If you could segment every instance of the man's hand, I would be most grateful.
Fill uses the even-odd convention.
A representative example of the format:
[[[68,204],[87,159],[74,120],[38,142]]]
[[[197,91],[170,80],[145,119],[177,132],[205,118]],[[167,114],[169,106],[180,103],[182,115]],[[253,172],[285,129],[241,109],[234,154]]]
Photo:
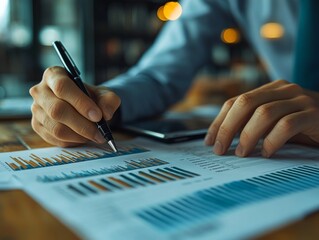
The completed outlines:
[[[206,145],[214,145],[214,152],[219,155],[223,155],[228,149],[235,135],[240,131],[240,141],[236,149],[236,155],[244,157],[250,154],[254,149],[260,139],[263,139],[262,154],[265,157],[269,157],[284,145],[288,141],[315,146],[319,146],[319,93],[308,91],[295,84],[282,80],[278,80],[246,93],[226,101],[218,115],[211,125],[206,136],[205,141]]]
[[[110,120],[121,102],[119,97],[105,87],[98,87],[86,85],[87,89],[94,99],[94,101],[82,92],[68,76],[67,72],[62,67],[50,67],[44,72],[42,81],[30,89],[30,93],[34,100],[32,107],[32,127],[43,139],[49,143],[63,147],[73,146],[90,141],[90,140],[102,144],[105,140],[99,132],[95,123],[99,121],[103,116],[106,120]]]

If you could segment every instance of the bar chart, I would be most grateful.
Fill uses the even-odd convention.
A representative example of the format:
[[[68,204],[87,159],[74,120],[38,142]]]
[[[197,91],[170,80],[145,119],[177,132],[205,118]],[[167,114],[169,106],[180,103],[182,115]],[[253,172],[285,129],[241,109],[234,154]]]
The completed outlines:
[[[168,162],[162,160],[157,158],[146,158],[148,159],[128,160],[124,161],[124,165],[118,165],[106,167],[103,167],[99,169],[94,169],[78,171],[62,172],[58,175],[49,175],[37,176],[37,181],[40,182],[45,183],[49,183],[79,178],[96,176],[101,175],[108,174],[112,174],[120,172],[125,172],[140,169],[168,164]]]
[[[62,149],[60,154],[56,154],[55,156],[47,157],[41,157],[35,154],[30,154],[28,158],[18,157],[14,156],[10,156],[12,162],[5,162],[7,166],[14,171],[18,171],[39,168],[55,166],[74,163],[94,160],[108,158],[139,153],[147,152],[149,150],[139,146],[130,146],[126,147],[120,147],[117,153],[112,152],[105,148],[92,148],[89,150],[84,150]]]
[[[137,216],[153,226],[162,230],[167,231],[203,220],[205,218],[215,216],[224,212],[243,205],[289,194],[314,188],[319,186],[319,167],[303,165],[301,166],[279,171],[248,179],[231,182],[226,184],[201,190],[177,199],[158,205],[135,212]]]
[[[95,180],[80,181],[76,183],[68,184],[64,187],[64,190],[78,197],[90,196],[103,193],[108,193],[143,187],[171,182],[181,180],[193,178],[201,175],[178,167],[177,167],[167,167],[150,169],[138,171],[112,176],[102,177],[94,179]]]

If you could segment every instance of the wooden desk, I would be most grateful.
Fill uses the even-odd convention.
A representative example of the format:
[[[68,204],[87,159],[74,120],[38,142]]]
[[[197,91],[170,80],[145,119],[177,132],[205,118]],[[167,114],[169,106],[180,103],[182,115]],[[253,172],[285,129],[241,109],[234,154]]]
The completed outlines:
[[[0,191],[0,240],[31,240],[44,239],[48,240],[53,239],[80,239],[78,236],[66,227],[31,198],[27,194],[20,190],[13,190],[11,191]],[[50,145],[46,143],[39,137],[35,134],[31,128],[29,120],[22,121],[0,122],[0,152],[23,150],[29,148],[36,148],[49,147]],[[319,239],[319,211],[300,221],[291,224],[257,238],[262,240],[275,239]]]

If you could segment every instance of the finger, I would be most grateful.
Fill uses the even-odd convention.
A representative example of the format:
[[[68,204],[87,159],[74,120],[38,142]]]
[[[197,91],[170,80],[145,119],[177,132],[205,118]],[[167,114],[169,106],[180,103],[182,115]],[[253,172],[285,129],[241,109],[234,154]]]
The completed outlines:
[[[260,88],[241,95],[237,98],[231,108],[228,112],[224,120],[220,126],[215,140],[214,148],[214,152],[219,155],[221,155],[225,153],[229,147],[235,135],[241,127],[245,125],[250,118],[257,107],[269,102],[281,100],[288,99],[294,96],[297,89],[297,85],[290,84],[284,88],[291,88],[291,91],[280,91],[277,89],[270,89],[266,91],[261,91]],[[298,89],[299,92],[299,86]]]
[[[291,114],[279,120],[278,122],[264,140],[263,144],[262,155],[265,157],[269,157],[275,153],[279,149],[292,137],[308,128],[314,124],[313,116],[314,112],[312,110],[303,111]]]
[[[48,86],[54,94],[57,97],[67,102],[73,106],[81,115],[93,122],[98,122],[102,117],[102,112],[92,99],[88,96],[69,78],[64,69],[58,68],[48,68],[44,74],[44,78]]]
[[[233,105],[238,96],[236,96],[226,101],[223,106],[220,112],[213,122],[210,126],[207,133],[205,137],[205,144],[209,146],[214,144],[219,129],[227,114]],[[288,83],[286,80],[278,80],[264,85],[259,88],[259,89],[263,91],[269,89],[280,87]]]
[[[121,103],[121,99],[114,93],[110,91],[105,91],[103,94],[98,97],[97,102],[98,105],[102,111],[103,115],[103,116],[106,120],[110,120],[113,116],[113,115],[120,105]]]
[[[223,105],[218,115],[214,120],[210,126],[204,140],[206,145],[209,146],[213,145],[214,144],[217,133],[220,126],[224,120],[228,112],[232,106],[236,98],[237,97],[235,97],[226,101]]]
[[[53,93],[51,91],[47,91],[47,99],[41,98],[39,99],[38,103],[41,108],[45,113],[38,113],[44,118],[39,120],[47,129],[54,137],[57,132],[56,125],[56,121],[66,126],[71,129],[79,135],[88,139],[94,141],[98,143],[104,143],[105,139],[103,137],[99,132],[95,124],[85,118],[78,113],[72,106],[65,102],[59,99],[54,97]]]
[[[270,131],[277,121],[283,117],[292,113],[300,111],[303,109],[304,103],[302,97],[301,97],[290,100],[285,100],[268,103],[260,106],[256,110],[242,131],[240,137],[239,143],[237,147],[235,152],[237,156],[243,157],[248,155],[254,149],[258,142],[266,133]]]
[[[43,109],[39,106],[33,103],[32,108],[33,116],[35,120],[41,124],[41,126],[45,127],[46,128],[48,133],[49,133],[48,129],[52,130],[51,131],[50,134],[54,136],[56,138],[61,141],[73,142],[78,143],[84,143],[88,141],[88,139],[87,139],[73,131],[73,130],[62,124],[56,122],[48,117]]]
[[[47,142],[53,145],[63,147],[71,147],[76,146],[82,143],[86,143],[84,142],[78,142],[66,141],[58,139],[50,134],[45,127],[40,124],[35,118],[34,119],[33,117],[31,122],[33,130]]]

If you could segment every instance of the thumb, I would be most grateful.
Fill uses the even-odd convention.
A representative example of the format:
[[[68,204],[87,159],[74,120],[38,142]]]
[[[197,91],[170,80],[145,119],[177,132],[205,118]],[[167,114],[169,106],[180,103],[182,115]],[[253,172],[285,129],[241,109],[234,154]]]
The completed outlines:
[[[102,86],[96,86],[98,87],[93,87],[94,97],[95,95],[95,101],[101,110],[104,118],[107,120],[111,120],[115,112],[119,107],[121,103],[121,100],[119,96],[106,87]]]

